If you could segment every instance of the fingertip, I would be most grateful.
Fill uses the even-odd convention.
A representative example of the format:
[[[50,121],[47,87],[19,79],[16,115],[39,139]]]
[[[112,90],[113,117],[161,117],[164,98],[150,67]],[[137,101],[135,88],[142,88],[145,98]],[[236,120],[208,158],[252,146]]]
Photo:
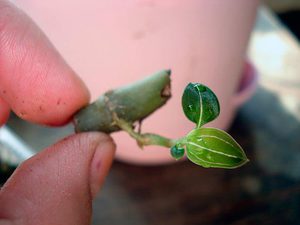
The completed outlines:
[[[8,119],[10,113],[10,109],[8,104],[0,97],[0,126],[1,126],[6,123],[6,122]]]
[[[90,96],[88,89],[83,82],[61,56],[44,34],[32,20],[13,5],[5,1],[0,1],[0,47],[1,51],[0,58],[0,91],[6,90],[6,94],[1,96],[9,105],[12,110],[21,118],[32,122],[50,125],[61,125],[67,122],[74,113],[89,102]]]
[[[116,146],[114,142],[113,142],[111,138],[109,138],[104,141],[100,142],[99,143],[94,154],[91,164],[90,185],[91,195],[93,199],[94,199],[101,188],[107,175],[112,163],[114,156],[116,148]]]
[[[14,219],[22,218],[28,221],[28,224],[84,224],[91,219],[92,199],[99,188],[102,184],[112,162],[115,149],[112,139],[108,135],[96,132],[88,132],[73,135],[62,140],[56,144],[37,154],[20,165],[1,190],[0,193],[0,201],[4,204],[0,204],[0,209],[6,217]]]

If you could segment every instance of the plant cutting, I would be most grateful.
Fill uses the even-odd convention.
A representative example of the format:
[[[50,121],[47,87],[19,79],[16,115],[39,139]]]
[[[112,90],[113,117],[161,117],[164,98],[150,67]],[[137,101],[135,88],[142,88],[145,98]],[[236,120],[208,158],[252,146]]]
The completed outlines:
[[[191,122],[195,123],[195,128],[185,136],[177,139],[172,139],[153,133],[142,133],[141,130],[142,121],[148,116],[167,102],[171,96],[171,70],[163,70],[135,83],[113,90],[108,91],[101,96],[94,102],[80,110],[74,117],[75,132],[94,131],[101,131],[107,133],[123,130],[136,140],[138,145],[142,148],[148,145],[156,145],[163,146],[170,149],[171,156],[177,160],[183,158],[186,152],[187,158],[194,163],[203,167],[224,168],[230,169],[240,167],[249,161],[241,146],[225,131],[215,128],[202,127],[217,118],[220,113],[220,107],[218,99],[212,90],[204,85],[199,83],[189,83],[183,92],[182,99],[182,106],[184,114]]]

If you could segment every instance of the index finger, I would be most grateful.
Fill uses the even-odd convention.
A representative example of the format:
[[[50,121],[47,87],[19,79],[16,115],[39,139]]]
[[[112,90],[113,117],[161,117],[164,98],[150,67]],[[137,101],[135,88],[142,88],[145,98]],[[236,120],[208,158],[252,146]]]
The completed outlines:
[[[7,1],[0,0],[0,96],[18,116],[29,121],[43,124],[54,125],[59,125],[63,124],[80,108],[88,103],[89,99],[89,93],[85,85],[70,67],[69,67],[43,33],[34,23],[31,19],[13,5]]]

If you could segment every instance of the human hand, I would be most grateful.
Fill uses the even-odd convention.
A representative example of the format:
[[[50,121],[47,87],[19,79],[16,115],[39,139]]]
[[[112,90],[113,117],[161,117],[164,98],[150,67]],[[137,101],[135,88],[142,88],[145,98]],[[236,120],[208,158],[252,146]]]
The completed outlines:
[[[0,191],[0,224],[86,224],[90,224],[92,200],[102,184],[112,162],[115,147],[110,137],[104,134],[93,132],[95,133],[84,133],[71,136],[48,148],[21,164],[12,176]],[[89,93],[84,84],[66,64],[44,35],[28,17],[9,2],[0,0],[0,125],[4,124],[11,109],[21,118],[36,123],[48,125],[62,125],[69,121],[73,113],[89,102]]]

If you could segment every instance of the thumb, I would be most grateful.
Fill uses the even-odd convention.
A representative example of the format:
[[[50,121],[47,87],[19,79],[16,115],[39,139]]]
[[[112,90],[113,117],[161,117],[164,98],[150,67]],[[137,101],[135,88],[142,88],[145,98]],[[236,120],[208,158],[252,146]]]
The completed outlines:
[[[77,134],[69,137],[48,148],[21,164],[12,176],[7,182],[0,192],[0,218],[4,223],[17,222],[17,224],[49,224],[53,225],[64,224],[76,224],[81,225],[90,223],[92,207],[92,201],[102,184],[111,164],[113,158],[115,147],[110,137],[104,134],[94,132]]]

